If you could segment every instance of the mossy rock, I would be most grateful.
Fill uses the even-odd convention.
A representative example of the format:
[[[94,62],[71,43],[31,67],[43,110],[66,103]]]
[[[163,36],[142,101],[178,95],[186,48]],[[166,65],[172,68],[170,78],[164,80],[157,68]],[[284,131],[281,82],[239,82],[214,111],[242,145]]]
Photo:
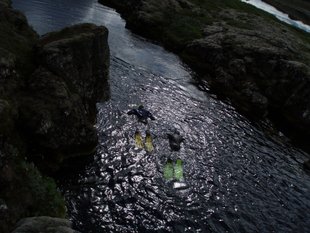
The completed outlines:
[[[0,168],[0,184],[1,188],[0,193],[0,198],[5,202],[7,209],[2,211],[0,221],[0,232],[6,232],[11,231],[13,227],[19,219],[29,216],[38,216],[42,215],[47,216],[64,217],[66,213],[65,203],[63,198],[57,189],[55,182],[52,179],[42,176],[35,166],[31,163],[26,162],[16,158],[8,162]]]

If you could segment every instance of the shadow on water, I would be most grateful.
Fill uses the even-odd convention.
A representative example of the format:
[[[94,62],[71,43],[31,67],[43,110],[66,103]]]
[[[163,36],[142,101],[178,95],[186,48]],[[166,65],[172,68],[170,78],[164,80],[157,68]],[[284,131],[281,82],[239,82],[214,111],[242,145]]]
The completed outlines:
[[[61,1],[34,0],[30,1],[14,1],[14,6],[25,12],[30,22],[41,34],[80,22],[90,22],[107,25],[110,31],[111,65],[110,69],[112,96],[110,101],[98,104],[97,126],[99,138],[99,144],[94,158],[84,169],[62,180],[62,190],[67,201],[68,211],[76,229],[82,232],[243,232],[310,232],[310,190],[309,175],[302,170],[302,161],[308,155],[286,144],[274,141],[266,137],[230,106],[210,96],[192,85],[191,72],[175,56],[152,44],[133,35],[124,28],[124,22],[115,11],[97,4],[94,0],[74,1]],[[150,153],[134,147],[133,135],[138,125],[135,119],[125,114],[129,109],[141,103],[153,113],[156,118],[150,126],[156,151]],[[184,162],[184,177],[188,188],[180,190],[174,189],[172,182],[166,182],[163,177],[163,168],[168,158],[173,159],[181,158]],[[166,133],[177,129],[185,139],[179,152],[170,152]],[[144,129],[140,128],[144,138]]]

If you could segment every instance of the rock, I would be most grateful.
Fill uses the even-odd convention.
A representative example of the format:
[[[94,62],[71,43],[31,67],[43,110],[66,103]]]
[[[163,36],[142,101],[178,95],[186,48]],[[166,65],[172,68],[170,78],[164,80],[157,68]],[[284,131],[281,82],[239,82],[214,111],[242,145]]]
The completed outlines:
[[[308,160],[304,162],[303,165],[304,169],[306,169],[310,171],[310,160]]]
[[[126,18],[126,27],[146,37],[153,39],[158,39],[162,36],[162,32],[163,26],[169,22],[170,14],[174,14],[179,11],[183,9],[189,10],[195,6],[189,1],[185,0],[167,0],[163,1],[153,0],[133,0],[123,1],[103,0],[99,0],[100,3],[116,8],[120,12],[122,16]]]
[[[37,61],[49,71],[63,79],[70,89],[70,91],[74,91],[81,98],[85,112],[94,122],[96,114],[96,102],[107,100],[109,97],[109,86],[108,82],[109,66],[109,49],[107,40],[108,36],[108,31],[104,26],[99,27],[92,24],[80,24],[64,29],[59,32],[55,32],[47,34],[40,39],[37,49]]]
[[[88,119],[80,96],[70,89],[67,83],[61,78],[55,75],[43,68],[39,68],[32,76],[30,80],[29,90],[33,95],[24,98],[23,103],[20,109],[19,123],[27,136],[29,142],[32,158],[39,162],[39,166],[46,168],[46,163],[48,160],[48,167],[53,170],[57,170],[62,161],[66,158],[91,153],[97,144],[97,137],[96,132],[92,124]]]
[[[14,158],[6,159],[5,163],[0,168],[0,197],[3,201],[2,208],[0,211],[0,232],[6,233],[7,232],[11,232],[13,227],[19,219],[26,216],[45,215],[64,217],[65,213],[65,204],[63,199],[56,187],[55,182],[49,178],[43,177],[33,164],[22,161],[17,157]]]
[[[93,126],[96,116],[96,103],[105,100],[109,97],[108,72],[109,60],[109,50],[107,42],[107,29],[90,24],[79,25],[46,35],[39,42],[39,37],[28,24],[25,16],[11,8],[11,0],[0,0],[0,156],[0,233],[12,232],[14,226],[18,220],[27,216],[45,216],[64,217],[66,213],[65,203],[53,180],[42,175],[40,171],[46,173],[56,171],[61,165],[63,160],[70,157],[91,154],[97,144],[97,138],[96,131]],[[48,228],[52,232],[74,232],[67,223],[63,224],[57,221],[43,219],[26,221],[18,227],[18,232],[45,232]],[[33,223],[32,227],[28,227],[28,221]],[[42,227],[37,230],[36,226]]]
[[[207,78],[212,89],[218,93],[223,95],[229,97],[233,104],[240,110],[248,115],[254,115],[260,118],[264,117],[271,112],[281,118],[285,127],[288,125],[300,132],[300,135],[309,135],[309,118],[307,113],[310,109],[309,103],[310,67],[299,61],[301,58],[295,55],[300,52],[304,46],[303,42],[297,39],[292,35],[287,33],[280,28],[275,29],[271,32],[269,26],[264,26],[263,20],[259,18],[251,19],[249,15],[239,13],[232,10],[221,12],[223,18],[234,18],[239,19],[242,15],[242,20],[247,19],[248,26],[257,28],[256,32],[250,29],[241,28],[237,28],[224,23],[216,23],[210,26],[206,26],[204,30],[206,36],[202,39],[195,40],[187,46],[185,52],[190,56],[195,58],[195,66],[209,74]]]
[[[13,232],[14,233],[25,233],[29,232],[34,233],[42,233],[40,232],[49,233],[79,233],[79,232],[72,229],[70,221],[66,219],[55,218],[43,216],[39,216],[41,217],[37,217],[25,218],[19,221],[16,228]]]
[[[306,24],[310,25],[310,12],[309,14],[310,5],[309,1],[303,0],[293,0],[295,1],[289,0],[262,0],[265,2],[273,6],[279,10],[289,15],[290,18],[296,20],[304,22]]]
[[[28,143],[30,147],[32,157],[41,168],[48,169],[52,171],[57,170],[64,159],[72,157],[92,154],[97,144],[97,136],[95,128],[93,127],[96,117],[96,103],[105,100],[109,97],[108,72],[109,68],[109,49],[107,43],[107,29],[90,24],[83,24],[67,28],[55,33],[50,33],[41,38],[36,48],[36,56],[39,66],[31,76],[28,81],[27,87],[28,91],[24,97],[20,109],[20,113],[19,124],[25,133],[25,137],[30,139]]]

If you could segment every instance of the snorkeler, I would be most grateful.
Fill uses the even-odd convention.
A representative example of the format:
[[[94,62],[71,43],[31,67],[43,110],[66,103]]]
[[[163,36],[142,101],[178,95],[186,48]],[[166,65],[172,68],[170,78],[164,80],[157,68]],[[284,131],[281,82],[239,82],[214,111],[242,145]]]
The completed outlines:
[[[181,143],[185,140],[180,134],[181,133],[176,130],[172,133],[167,133],[167,136],[169,140],[169,144],[172,151],[179,151],[181,147]]]
[[[139,122],[144,123],[142,124],[147,125],[146,135],[145,139],[145,143],[143,143],[143,141],[142,136],[139,130],[137,129],[134,136],[136,145],[138,148],[142,148],[145,146],[146,151],[150,152],[154,150],[153,141],[152,143],[152,138],[151,134],[149,130],[148,118],[152,119],[150,120],[155,120],[155,118],[149,111],[145,109],[143,105],[141,105],[136,109],[132,109],[126,113],[129,115],[134,115],[137,117],[138,121]]]
[[[126,113],[129,115],[133,115],[137,116],[139,122],[142,122],[144,124],[148,124],[148,118],[152,119],[150,120],[155,120],[154,116],[147,110],[145,109],[143,105],[141,105],[137,108],[139,109],[133,109]]]

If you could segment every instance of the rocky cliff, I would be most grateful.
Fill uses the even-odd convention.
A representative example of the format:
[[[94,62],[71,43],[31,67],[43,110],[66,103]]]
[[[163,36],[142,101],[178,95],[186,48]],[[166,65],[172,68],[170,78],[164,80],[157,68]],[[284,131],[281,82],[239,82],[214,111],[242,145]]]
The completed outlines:
[[[64,159],[69,157],[92,153],[97,143],[97,137],[96,132],[93,126],[96,118],[96,102],[106,100],[109,96],[108,74],[109,60],[109,49],[107,43],[107,38],[108,32],[106,28],[97,26],[90,24],[83,24],[64,29],[62,31],[48,34],[39,39],[35,46],[34,57],[36,68],[28,79],[25,88],[26,92],[21,101],[20,114],[18,122],[33,158],[37,163],[40,162],[45,169],[48,160],[48,169],[57,170],[57,165]]]
[[[46,177],[47,173],[56,172],[66,159],[83,155],[89,155],[93,152],[97,142],[97,136],[93,125],[96,118],[96,102],[103,101],[109,97],[108,72],[109,62],[109,50],[107,42],[108,32],[106,28],[89,24],[77,25],[55,33],[48,34],[40,38],[28,24],[26,18],[19,12],[12,9],[9,0],[0,0],[0,149],[0,233],[11,232],[17,221],[26,216],[41,216],[65,217],[65,205],[53,179]],[[39,219],[39,220],[25,220],[19,229],[29,226],[28,222],[36,222],[38,226],[50,226],[51,222],[64,221],[60,220]],[[52,232],[69,232],[67,221],[62,227],[49,231]]]
[[[247,115],[258,120],[269,118],[292,138],[307,147],[307,140],[310,135],[310,103],[309,99],[310,93],[310,44],[309,35],[282,23],[272,16],[237,0],[223,1],[169,0],[165,1],[145,0],[130,0],[125,2],[106,0],[99,0],[102,3],[116,8],[126,20],[126,26],[136,32],[149,38],[159,41],[166,47],[176,52],[199,73],[201,80],[220,96],[228,98],[235,107]]]

